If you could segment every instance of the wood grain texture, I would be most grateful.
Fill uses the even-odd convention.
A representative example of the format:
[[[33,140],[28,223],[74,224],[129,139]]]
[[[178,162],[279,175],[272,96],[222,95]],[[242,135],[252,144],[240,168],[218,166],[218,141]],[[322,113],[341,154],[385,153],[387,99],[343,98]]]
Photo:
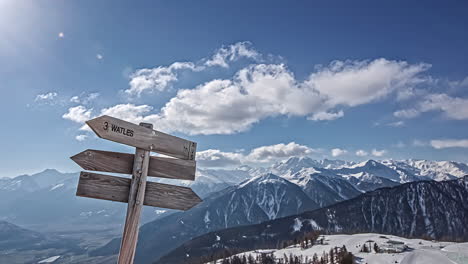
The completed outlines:
[[[71,157],[71,159],[81,167],[86,170],[107,172],[127,174],[132,174],[134,158],[133,154],[114,152],[96,150],[88,149]],[[186,180],[195,180],[196,162],[192,160],[186,160],[163,157],[157,157],[151,156],[149,163],[148,176]]]
[[[76,195],[78,196],[99,199],[121,202],[127,203],[130,186],[131,179],[125,178],[106,175],[98,174],[86,172],[81,172],[78,184]]]
[[[150,151],[136,147],[133,164],[132,178],[129,191],[126,219],[122,238],[118,261],[119,264],[129,264],[133,263],[138,239],[138,233],[140,217],[144,199],[145,199],[146,183],[149,165]],[[141,123],[140,126],[152,129],[152,125],[150,124]]]
[[[99,137],[116,142],[155,152],[182,159],[189,160],[194,160],[196,151],[196,143],[191,141],[187,140],[167,134],[122,120],[104,115],[86,122],[87,124]]]
[[[88,172],[81,172],[77,192],[77,196],[100,199],[127,203],[131,179]],[[179,210],[187,210],[195,206],[202,201],[190,188],[179,186],[163,184],[152,182],[147,182],[146,187],[144,205],[156,207],[167,208]],[[162,195],[166,192],[167,196]]]

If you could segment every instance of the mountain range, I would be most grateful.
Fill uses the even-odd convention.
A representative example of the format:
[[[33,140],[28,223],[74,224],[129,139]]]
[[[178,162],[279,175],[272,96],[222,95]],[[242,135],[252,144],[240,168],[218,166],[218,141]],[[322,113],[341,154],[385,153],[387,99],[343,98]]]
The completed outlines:
[[[160,259],[157,263],[161,264],[166,263],[196,263],[203,257],[213,255],[222,255],[226,252],[234,253],[264,248],[277,248],[285,242],[303,237],[307,232],[318,231],[328,234],[333,233],[374,233],[389,234],[407,237],[415,237],[442,240],[461,241],[468,241],[468,175],[459,179],[439,182],[433,181],[423,181],[407,183],[391,188],[383,188],[370,192],[362,194],[355,198],[334,204],[330,206],[286,217],[263,222],[255,225],[241,226],[215,231],[190,240]]]
[[[408,177],[401,178],[397,170],[391,168],[380,162],[371,160],[366,162],[354,164],[346,163],[319,162],[306,158],[292,158],[284,162],[276,164],[265,171],[271,171],[277,174],[265,173],[253,168],[243,167],[242,171],[249,171],[254,170],[259,176],[251,172],[251,177],[235,186],[214,193],[206,198],[203,203],[189,211],[177,213],[149,223],[141,227],[136,259],[139,263],[147,263],[159,258],[184,241],[192,239],[198,235],[223,228],[263,222],[292,214],[294,210],[309,210],[334,204],[338,202],[352,199],[375,189],[395,186],[399,187]],[[92,252],[93,256],[118,254],[119,239],[115,239],[103,247]],[[283,202],[285,197],[298,200],[290,210],[271,210],[276,204],[280,207],[292,205]],[[418,172],[416,167],[411,175],[411,179],[430,182],[431,178]],[[327,168],[321,167],[304,167],[313,164],[327,164]],[[277,189],[278,185],[291,187],[286,188],[278,195]],[[308,204],[311,206],[299,208],[299,204]],[[261,207],[267,203],[270,207]],[[271,195],[265,197],[266,192]],[[445,163],[440,166],[445,167]],[[281,211],[285,213],[278,214]]]
[[[179,212],[157,208],[145,207],[142,217],[142,223],[148,222],[141,227],[136,258],[139,262],[145,263],[154,261],[194,238],[215,231],[239,226],[256,224],[302,213],[312,212],[340,204],[344,201],[348,202],[381,190],[397,190],[408,183],[425,181],[432,185],[442,180],[459,179],[464,175],[468,175],[468,166],[462,163],[446,161],[408,160],[401,161],[389,160],[378,161],[372,160],[358,163],[335,160],[315,160],[305,157],[293,157],[285,161],[274,164],[268,168],[243,166],[233,169],[197,169],[195,182],[181,181],[175,183],[193,188],[205,201],[187,212]],[[110,229],[111,233],[93,242],[88,248],[91,258],[98,256],[111,256],[119,251],[119,237],[104,245],[100,242],[120,233],[124,220],[125,204],[78,197],[75,196],[78,173],[61,173],[55,170],[47,170],[40,173],[31,175],[23,175],[13,178],[0,178],[0,219],[41,231],[70,231],[86,230],[91,237],[97,230]],[[381,208],[386,208],[387,204],[375,199],[362,208],[357,205],[356,209],[372,208],[375,203]],[[345,219],[346,208],[342,207],[334,213]],[[417,188],[407,191],[416,197],[424,192]],[[442,234],[424,234],[414,229],[414,236],[426,235],[438,237]],[[369,226],[357,225],[353,230],[369,230]],[[408,207],[401,216],[411,215],[415,211]],[[387,215],[400,208],[388,206]],[[448,229],[441,229],[443,235],[452,236]],[[392,229],[376,231],[387,232],[399,231],[397,226]],[[445,210],[440,205],[433,203],[435,210]],[[349,221],[362,221],[366,223],[364,219],[353,218]],[[397,219],[386,217],[387,221],[396,221]],[[351,224],[341,223],[347,229]],[[399,198],[398,190],[393,195]],[[387,202],[394,202],[393,197]]]

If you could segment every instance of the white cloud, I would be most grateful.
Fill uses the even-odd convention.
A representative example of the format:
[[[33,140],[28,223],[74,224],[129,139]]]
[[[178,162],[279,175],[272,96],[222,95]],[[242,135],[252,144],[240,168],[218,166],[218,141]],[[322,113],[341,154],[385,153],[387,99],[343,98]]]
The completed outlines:
[[[101,115],[107,115],[124,120],[135,123],[146,122],[152,123],[152,115],[144,116],[148,113],[154,108],[147,105],[141,105],[137,106],[132,104],[119,104],[121,105],[116,105],[112,107],[106,108],[101,110]]]
[[[102,60],[103,59],[103,55],[101,54],[97,54],[96,57],[98,60]]]
[[[419,111],[415,109],[405,109],[403,110],[399,110],[394,112],[393,115],[396,117],[401,118],[405,118],[409,119],[410,118],[414,118],[420,115],[420,111]]]
[[[88,135],[84,134],[79,134],[81,135],[78,135],[74,138],[78,141],[83,141],[87,139]]]
[[[426,70],[431,66],[427,64],[418,64],[412,65],[402,61],[392,61],[381,58],[371,61],[336,61],[314,73],[311,74],[308,84],[316,89],[322,95],[327,97],[327,104],[332,106],[339,105],[355,106],[375,101],[391,93],[400,89],[407,89],[425,81],[426,80],[418,75]]]
[[[205,65],[210,67],[215,66],[220,66],[225,68],[229,67],[228,62],[231,62],[237,60],[242,57],[254,59],[259,59],[260,55],[257,51],[251,48],[251,42],[239,42],[228,46],[218,49],[214,55],[210,59],[205,62]]]
[[[38,94],[35,99],[36,102],[41,101],[51,101],[55,99],[58,95],[58,93],[54,92],[50,92],[48,93],[42,94]]]
[[[296,156],[306,156],[312,154],[315,150],[307,146],[298,144],[294,142],[291,142],[287,144],[279,144],[259,147],[252,150],[246,157],[248,161],[253,162],[269,162],[289,157]]]
[[[344,112],[341,110],[338,112],[334,112],[336,113],[330,112],[320,112],[316,113],[311,116],[307,118],[308,120],[319,121],[330,120],[334,120],[340,118],[344,116]]]
[[[372,101],[406,84],[413,85],[421,80],[415,75],[428,67],[424,65],[409,65],[405,63],[380,59],[373,62],[335,62],[328,68],[322,68],[319,72],[312,74],[309,80],[298,84],[293,74],[282,64],[259,64],[250,66],[239,71],[232,80],[212,80],[193,89],[183,89],[162,108],[156,119],[160,126],[165,127],[167,131],[177,131],[189,134],[230,134],[248,130],[252,125],[263,119],[282,115],[291,116],[308,116],[313,120],[321,120],[337,118],[345,114],[341,111],[334,113],[326,111],[342,104],[352,106]],[[373,79],[373,74],[384,79]],[[359,99],[351,91],[357,91]]]
[[[243,155],[239,153],[227,152],[223,152],[219,150],[212,149],[208,149],[208,150],[197,152],[196,156],[197,164],[203,167],[223,167],[236,165],[240,165],[242,160],[245,159]]]
[[[347,151],[343,149],[337,148],[335,148],[331,150],[331,154],[333,157],[337,157],[343,155],[347,153]]]
[[[425,96],[424,99],[417,103],[416,107],[407,109],[405,109],[394,112],[394,116],[402,118],[413,118],[418,116],[422,113],[432,111],[439,111],[443,112],[446,117],[450,119],[460,120],[464,120],[468,119],[468,99],[456,97],[452,97],[446,94],[430,94]]]
[[[384,156],[387,152],[386,150],[379,150],[373,149],[371,153],[373,156],[380,157]]]
[[[217,50],[211,59],[206,60],[203,64],[190,62],[175,62],[168,66],[161,66],[153,68],[148,68],[140,69],[130,75],[131,80],[129,81],[130,88],[124,91],[129,95],[134,95],[139,96],[144,92],[160,92],[166,90],[172,84],[178,80],[178,72],[184,70],[199,71],[203,70],[207,67],[217,66],[228,67],[228,63],[237,60],[242,57],[256,59],[260,57],[259,53],[250,47],[251,46],[249,42],[239,42]],[[102,55],[98,54],[98,59],[102,59]]]
[[[96,92],[92,93],[87,94],[83,93],[80,95],[71,97],[69,101],[73,103],[82,104],[89,104],[100,96],[100,94]]]
[[[405,122],[400,120],[401,121],[397,121],[389,123],[386,125],[393,127],[401,127],[405,125]]]
[[[74,96],[70,98],[70,102],[75,103],[80,103],[80,99],[79,96]]]
[[[451,148],[468,148],[468,139],[441,139],[437,140],[431,140],[430,143],[431,146],[436,149]]]
[[[369,153],[363,150],[357,150],[355,153],[356,155],[360,157],[367,156],[368,154]]]
[[[78,106],[69,108],[67,113],[66,113],[62,116],[65,120],[66,119],[79,123],[83,123],[91,118],[92,110],[93,109],[88,109],[83,106]]]
[[[210,149],[203,151],[197,152],[196,157],[197,163],[202,167],[218,167],[235,166],[243,164],[249,164],[268,163],[295,156],[308,156],[317,151],[307,146],[298,144],[294,142],[291,142],[287,144],[278,144],[258,147],[253,149],[248,153],[246,154],[238,152],[225,152],[215,149]]]
[[[133,112],[138,106],[148,111],[138,112],[138,118],[148,120],[165,132],[180,132],[192,135],[199,134],[232,134],[246,131],[263,119],[281,116],[293,116],[306,117],[310,120],[333,120],[344,116],[343,108],[373,102],[394,92],[413,87],[426,80],[419,75],[430,67],[426,64],[410,64],[406,62],[378,59],[371,61],[335,61],[325,67],[318,68],[304,81],[298,81],[292,72],[283,64],[254,64],[240,70],[230,79],[215,79],[202,84],[192,89],[182,89],[158,111],[152,112],[151,106],[143,105],[123,108]],[[176,62],[168,66],[149,69],[140,69],[131,75],[130,86],[125,92],[131,95],[139,95],[147,91],[163,91],[178,79],[177,73],[181,70],[199,71],[209,66],[218,66],[226,67],[227,63],[243,57],[258,59],[262,56],[250,46],[249,42],[241,42],[219,49],[212,58],[198,63],[186,62]],[[109,108],[121,107],[121,104]]]
[[[178,80],[177,72],[181,70],[188,70],[197,71],[202,69],[191,62],[175,62],[168,66],[161,66],[154,68],[148,68],[140,69],[133,73],[130,77],[130,88],[124,91],[128,94],[140,96],[144,92],[148,92],[163,91],[167,89],[169,85]]]

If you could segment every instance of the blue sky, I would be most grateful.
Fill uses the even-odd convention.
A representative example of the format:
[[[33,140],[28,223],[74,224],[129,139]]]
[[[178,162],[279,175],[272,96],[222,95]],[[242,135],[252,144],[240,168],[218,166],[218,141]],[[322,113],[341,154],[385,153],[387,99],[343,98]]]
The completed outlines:
[[[235,166],[241,164],[267,164],[292,155],[352,160],[406,158],[468,161],[468,65],[467,4],[462,1],[425,1],[423,6],[412,1],[389,1],[385,3],[372,1],[188,1],[32,1],[0,0],[0,112],[1,176],[11,176],[52,168],[68,171],[80,170],[68,157],[87,148],[132,152],[130,148],[97,138],[83,126],[83,121],[104,113],[135,122],[152,122],[157,129],[197,141],[199,164],[205,166]]]

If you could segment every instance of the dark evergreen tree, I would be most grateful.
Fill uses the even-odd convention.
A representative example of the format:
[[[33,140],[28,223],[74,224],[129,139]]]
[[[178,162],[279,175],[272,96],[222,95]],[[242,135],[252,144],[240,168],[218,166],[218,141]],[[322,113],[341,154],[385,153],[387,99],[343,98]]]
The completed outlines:
[[[374,243],[374,249],[375,253],[379,253],[380,251],[380,249],[378,245],[376,244],[378,243]]]

